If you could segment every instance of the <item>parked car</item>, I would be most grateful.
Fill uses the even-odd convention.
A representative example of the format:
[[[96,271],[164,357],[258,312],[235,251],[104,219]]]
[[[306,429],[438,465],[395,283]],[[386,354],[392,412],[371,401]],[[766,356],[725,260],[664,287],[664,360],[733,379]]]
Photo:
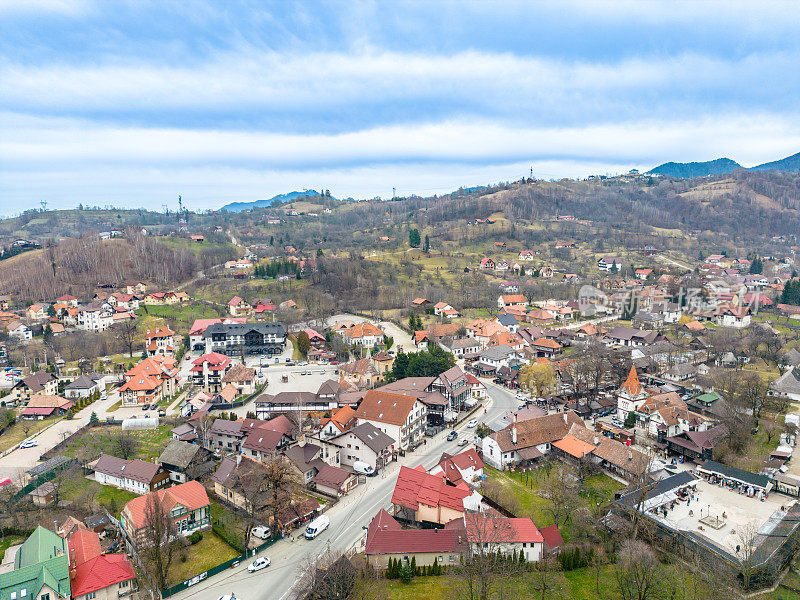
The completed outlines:
[[[458,436],[457,432],[453,430],[447,435],[446,439],[447,441],[451,441],[455,440]]]
[[[308,364],[308,362],[307,361],[303,361],[298,363],[298,366],[307,366]]]
[[[458,446],[464,446],[468,444],[468,440],[467,438],[463,438],[458,441]]]
[[[373,476],[377,474],[374,468],[369,464],[362,461],[355,461],[353,464],[353,470],[357,473],[369,476]]]
[[[472,428],[473,428],[477,427],[478,423],[477,419],[473,419],[468,422],[467,427]]]
[[[161,417],[166,417],[166,411],[163,409],[162,409],[158,411],[158,416]]]
[[[526,400],[526,398],[524,394],[520,392],[517,392],[515,396],[516,399],[519,400]]]
[[[147,411],[151,409],[151,408],[150,404],[143,404],[142,406],[142,410]]]
[[[267,567],[270,565],[270,559],[267,557],[261,557],[256,560],[248,566],[248,571],[252,573],[258,571]]]
[[[23,442],[18,446],[20,449],[24,449],[38,446],[38,441],[34,440],[27,440]]]
[[[263,540],[268,540],[271,536],[271,531],[269,527],[265,526],[256,526],[251,530],[251,534]]]

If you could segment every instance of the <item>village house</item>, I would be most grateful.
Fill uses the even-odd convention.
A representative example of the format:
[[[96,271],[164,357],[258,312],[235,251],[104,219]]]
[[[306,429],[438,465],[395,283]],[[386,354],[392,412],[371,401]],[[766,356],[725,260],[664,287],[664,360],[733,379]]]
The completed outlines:
[[[438,464],[429,471],[432,475],[443,475],[449,483],[455,486],[462,482],[472,485],[480,481],[483,476],[483,472],[484,464],[474,448],[471,448],[455,455],[451,455],[447,453],[443,453]]]
[[[246,316],[252,311],[252,306],[244,299],[238,296],[234,296],[227,303],[229,313],[234,317],[241,316]]]
[[[537,562],[542,556],[544,549],[544,538],[530,518],[486,517],[479,513],[470,513],[464,516],[467,537],[473,548],[473,553],[486,553],[518,556],[521,552],[527,562]]]
[[[83,374],[66,385],[64,389],[64,394],[66,398],[87,398],[100,391],[106,388],[99,383],[100,380],[90,375]]]
[[[142,360],[125,374],[126,381],[119,389],[119,393],[123,406],[132,406],[159,402],[162,398],[170,396],[177,391],[179,380],[178,374],[179,370],[174,358],[165,357],[160,355],[156,355]]]
[[[398,394],[375,390],[369,390],[360,404],[356,413],[358,424],[370,423],[396,441],[391,450],[406,450],[417,445],[424,434],[424,428],[427,421],[426,407],[417,396]]]
[[[102,553],[100,537],[97,533],[83,528],[78,528],[68,538],[70,587],[73,600],[116,600],[131,593],[135,585],[136,575],[132,565],[124,553]]]
[[[473,498],[473,493],[466,484],[459,486],[448,485],[442,476],[429,474],[421,467],[413,469],[401,465],[391,501],[395,517],[409,523],[427,525],[444,525],[456,519],[463,518],[466,509],[477,509],[481,497]]]
[[[32,600],[71,600],[70,573],[67,541],[39,525],[17,550],[10,569],[0,574],[0,597],[10,600],[22,600],[28,598]]]
[[[622,267],[622,263],[621,259],[613,257],[603,257],[597,260],[597,267],[600,271],[609,272],[613,271],[617,272],[621,271]]]
[[[158,464],[138,459],[132,460],[125,460],[103,453],[94,463],[89,465],[94,472],[94,480],[103,485],[107,485],[128,491],[135,494],[146,494],[161,489],[170,485],[170,476],[167,470]]]
[[[339,448],[339,460],[341,465],[352,468],[355,462],[362,462],[371,466],[376,472],[383,468],[392,458],[392,451],[396,441],[371,423],[365,422],[348,429],[328,441]]]
[[[54,395],[36,394],[29,399],[25,407],[20,413],[20,418],[27,420],[40,420],[55,415],[65,415],[74,405],[73,401]]]
[[[508,295],[502,295],[498,297],[497,303],[498,309],[517,308],[525,309],[526,301],[524,295],[518,294],[512,294]]]
[[[27,325],[15,320],[11,320],[8,324],[6,328],[9,337],[17,340],[21,342],[30,341],[33,337],[33,332]]]
[[[443,567],[460,565],[462,556],[468,552],[468,542],[462,520],[454,520],[442,529],[410,529],[404,527],[382,507],[369,524],[364,551],[367,563],[377,569],[386,569],[390,560],[398,560],[407,565],[413,559],[416,566],[430,566],[435,563]]]
[[[533,462],[550,452],[552,443],[564,438],[573,424],[583,425],[583,422],[573,410],[529,419],[521,422],[514,421],[502,429],[483,438],[482,444],[483,460],[494,467],[503,470],[511,466]]]
[[[172,440],[161,453],[157,461],[168,473],[170,481],[174,483],[184,483],[189,480],[198,479],[212,470],[215,465],[211,452],[202,446],[184,441]]]
[[[58,381],[53,375],[45,371],[40,370],[20,380],[12,386],[11,390],[4,400],[8,403],[16,404],[25,407],[32,396],[39,394],[51,396],[56,394],[58,387]]]
[[[154,330],[147,330],[145,342],[145,346],[148,356],[154,356],[158,354],[169,357],[174,357],[176,343],[175,339],[176,335],[174,331],[165,325],[164,327],[159,327]]]
[[[349,328],[343,333],[345,340],[354,346],[370,348],[375,346],[383,341],[384,333],[381,329],[369,322],[361,322]]]
[[[151,493],[156,494],[161,505],[170,515],[178,535],[185,536],[211,527],[210,503],[205,489],[202,484],[196,481],[191,481]],[[139,543],[146,542],[142,537],[146,522],[146,508],[150,493],[133,499],[126,504],[120,516],[120,523],[130,539]]]

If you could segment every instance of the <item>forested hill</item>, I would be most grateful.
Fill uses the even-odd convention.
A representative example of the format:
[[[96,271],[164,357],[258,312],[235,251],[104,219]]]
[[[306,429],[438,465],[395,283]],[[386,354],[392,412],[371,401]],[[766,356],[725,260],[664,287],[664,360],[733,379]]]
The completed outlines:
[[[735,170],[743,167],[736,162],[728,158],[718,158],[720,159],[702,162],[690,162],[686,163],[668,162],[658,166],[647,172],[653,174],[660,174],[668,177],[683,178],[691,178],[702,177],[710,175],[719,175],[731,173]]]

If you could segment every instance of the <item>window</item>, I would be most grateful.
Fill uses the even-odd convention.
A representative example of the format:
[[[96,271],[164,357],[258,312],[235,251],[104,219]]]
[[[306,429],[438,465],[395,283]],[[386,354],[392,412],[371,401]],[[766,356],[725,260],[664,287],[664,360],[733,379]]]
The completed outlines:
[[[10,595],[10,600],[16,600],[17,594],[16,592],[11,592]]]
[[[23,588],[20,592],[20,598],[23,598],[27,596],[27,589]]]
[[[49,593],[45,593],[47,594],[43,594],[40,598],[40,600],[49,600],[50,596],[49,597]]]
[[[119,583],[119,587],[121,588],[125,588],[128,587],[129,581],[126,580]],[[50,599],[43,598],[39,600],[48,600]]]
[[[96,593],[94,592],[93,592],[86,594],[85,599],[86,600],[94,600],[95,596],[96,598]]]

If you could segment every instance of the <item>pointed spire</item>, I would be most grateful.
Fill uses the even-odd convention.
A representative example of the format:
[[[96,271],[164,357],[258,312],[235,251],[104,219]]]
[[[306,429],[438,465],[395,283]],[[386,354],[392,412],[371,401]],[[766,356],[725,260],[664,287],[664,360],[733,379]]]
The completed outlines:
[[[642,392],[643,388],[639,381],[635,366],[632,366],[630,371],[628,377],[621,387],[620,391],[626,391],[630,397],[635,397]]]

